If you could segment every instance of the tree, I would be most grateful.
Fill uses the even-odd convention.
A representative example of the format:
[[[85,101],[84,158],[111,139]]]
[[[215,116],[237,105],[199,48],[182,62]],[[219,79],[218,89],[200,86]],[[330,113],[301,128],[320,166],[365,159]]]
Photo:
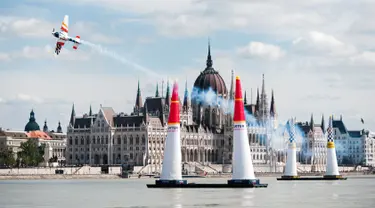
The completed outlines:
[[[10,149],[6,149],[0,152],[0,166],[9,166],[11,167],[15,165],[16,163],[16,161],[12,150]]]
[[[43,159],[44,153],[44,149],[45,145],[43,144],[39,146],[38,145],[35,139],[30,139],[26,141],[28,142],[22,142],[20,148],[22,149],[21,150],[18,154],[18,156],[20,160],[20,164],[23,166],[38,166],[38,164],[44,161],[44,157]]]

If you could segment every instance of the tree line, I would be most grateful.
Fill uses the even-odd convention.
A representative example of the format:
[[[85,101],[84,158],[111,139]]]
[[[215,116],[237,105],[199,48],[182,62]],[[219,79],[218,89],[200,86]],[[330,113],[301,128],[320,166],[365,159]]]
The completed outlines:
[[[30,139],[25,142],[22,142],[20,146],[21,151],[17,152],[17,157],[15,157],[15,155],[11,149],[7,149],[0,151],[0,166],[5,167],[33,167],[37,166],[42,162],[44,162],[44,154],[45,144],[38,145],[37,141],[32,139]],[[51,158],[50,161],[51,162],[56,159],[57,162],[57,157],[55,158]]]

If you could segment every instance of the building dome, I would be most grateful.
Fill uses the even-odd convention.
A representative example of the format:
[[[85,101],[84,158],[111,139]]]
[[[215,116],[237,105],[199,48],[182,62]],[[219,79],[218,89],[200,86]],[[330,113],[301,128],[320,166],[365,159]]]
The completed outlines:
[[[25,129],[26,132],[35,131],[39,131],[40,129],[39,125],[38,124],[35,119],[35,115],[33,111],[33,109],[30,113],[30,115],[29,122],[26,124]]]
[[[194,82],[193,91],[206,91],[210,89],[212,89],[217,95],[225,97],[227,96],[228,92],[224,81],[220,74],[212,67],[213,65],[210,52],[210,44],[208,47],[208,54],[207,58],[206,67],[204,71],[200,73],[200,74]]]

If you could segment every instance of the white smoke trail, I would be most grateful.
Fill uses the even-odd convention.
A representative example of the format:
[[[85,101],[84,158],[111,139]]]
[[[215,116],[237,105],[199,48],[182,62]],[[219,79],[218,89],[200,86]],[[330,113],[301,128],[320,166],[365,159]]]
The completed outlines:
[[[192,90],[191,97],[195,102],[199,103],[204,106],[218,106],[225,114],[229,114],[233,115],[234,111],[234,104],[233,100],[228,100],[223,98],[217,97],[216,93],[210,88],[207,90],[201,90],[195,87]],[[285,142],[288,138],[283,135],[287,130],[285,124],[281,124],[278,120],[279,125],[275,126],[272,135],[272,146],[275,148],[284,148]],[[246,121],[254,128],[264,128],[264,125],[258,123],[256,118],[249,112],[245,108],[245,113]],[[296,142],[304,142],[307,140],[302,130],[297,124],[295,127],[296,134],[295,137]],[[273,120],[268,120],[266,125],[270,124]],[[266,139],[265,137],[260,139]]]
[[[139,64],[129,60],[123,57],[112,51],[110,51],[100,45],[92,43],[87,41],[81,40],[81,43],[88,46],[101,54],[105,55],[130,66],[137,70],[144,72],[153,77],[157,77],[159,78],[163,77],[159,74],[158,74],[152,70],[143,66]]]

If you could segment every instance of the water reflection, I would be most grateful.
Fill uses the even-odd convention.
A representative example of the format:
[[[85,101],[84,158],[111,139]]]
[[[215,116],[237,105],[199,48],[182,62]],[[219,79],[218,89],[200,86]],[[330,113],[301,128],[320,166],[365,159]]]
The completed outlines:
[[[182,189],[176,188],[178,189],[170,189],[171,194],[172,198],[172,207],[175,208],[182,208]]]
[[[240,196],[241,200],[241,206],[244,207],[250,207],[254,206],[255,202],[254,204],[254,188],[245,188],[241,190],[240,189],[241,198]]]

